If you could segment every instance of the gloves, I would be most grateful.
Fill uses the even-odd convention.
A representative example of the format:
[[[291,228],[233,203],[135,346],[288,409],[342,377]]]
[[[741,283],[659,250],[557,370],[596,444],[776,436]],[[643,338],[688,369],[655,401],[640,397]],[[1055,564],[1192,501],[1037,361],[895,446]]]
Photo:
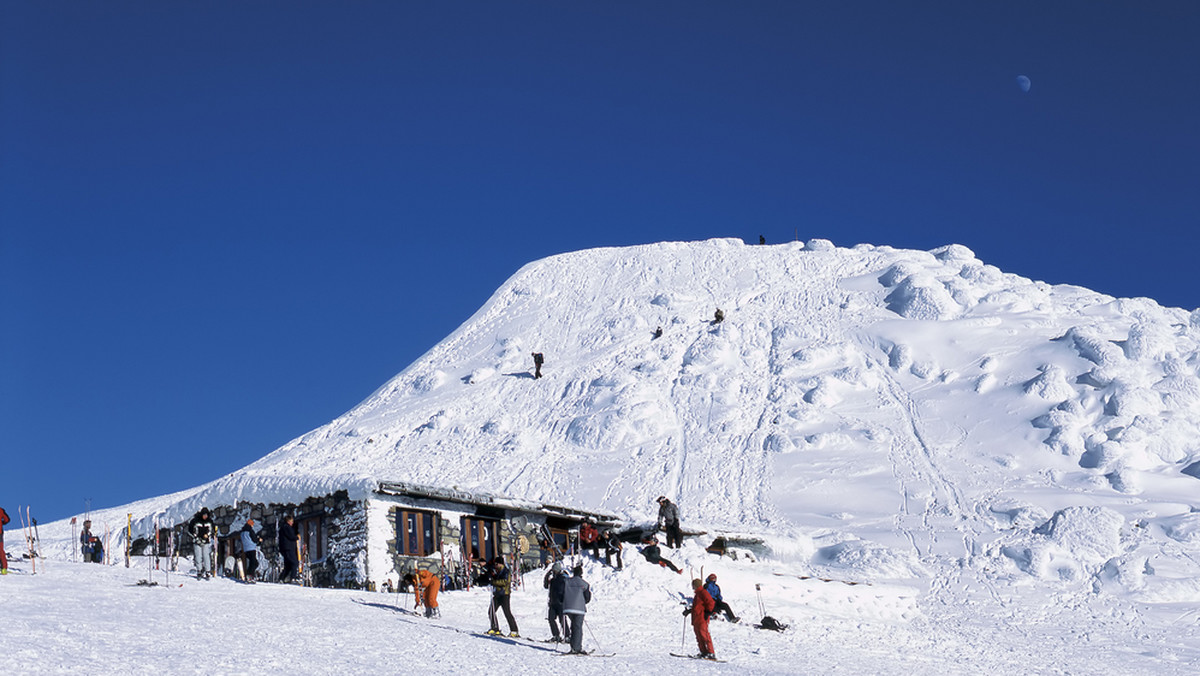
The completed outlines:
[[[683,616],[687,616],[691,614],[692,612],[692,608],[688,608],[684,610],[682,614]]]

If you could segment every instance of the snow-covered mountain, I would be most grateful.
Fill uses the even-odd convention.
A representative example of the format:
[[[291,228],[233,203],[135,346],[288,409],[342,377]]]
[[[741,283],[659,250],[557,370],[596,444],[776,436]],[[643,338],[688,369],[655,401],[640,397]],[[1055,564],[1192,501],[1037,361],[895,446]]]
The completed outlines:
[[[1191,510],[1200,481],[1200,316],[1143,299],[1116,299],[1073,286],[1052,286],[1001,272],[958,244],[924,252],[863,245],[846,250],[822,240],[750,247],[737,239],[590,250],[556,256],[524,266],[463,326],[351,411],[227,477],[154,506],[186,516],[197,504],[292,491],[298,496],[317,494],[324,487],[395,479],[610,510],[632,521],[651,518],[656,495],[669,495],[681,505],[687,526],[763,536],[783,555],[817,566],[851,566],[857,575],[910,578],[938,560],[968,562],[1048,580],[1102,580],[1147,596],[1200,600],[1196,562],[1200,516]],[[545,353],[544,378],[533,379],[533,351]]]

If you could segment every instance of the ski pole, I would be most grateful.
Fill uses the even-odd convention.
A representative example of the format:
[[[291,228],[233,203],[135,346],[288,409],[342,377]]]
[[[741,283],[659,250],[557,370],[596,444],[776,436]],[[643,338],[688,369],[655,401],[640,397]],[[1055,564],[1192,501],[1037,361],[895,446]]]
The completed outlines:
[[[760,609],[760,616],[766,616],[765,609],[763,604],[761,592],[761,583],[756,583],[755,585],[758,602]]]
[[[40,535],[37,528],[38,524],[37,520],[31,517],[31,521],[34,532],[34,539],[35,545],[38,551],[38,555],[42,558],[43,568],[43,572],[45,572],[45,558],[41,554],[41,550]]]
[[[592,636],[593,641],[596,645],[596,650],[600,650],[601,647],[592,630],[590,625],[586,621],[585,615],[581,620],[581,621],[587,629],[589,634]]]

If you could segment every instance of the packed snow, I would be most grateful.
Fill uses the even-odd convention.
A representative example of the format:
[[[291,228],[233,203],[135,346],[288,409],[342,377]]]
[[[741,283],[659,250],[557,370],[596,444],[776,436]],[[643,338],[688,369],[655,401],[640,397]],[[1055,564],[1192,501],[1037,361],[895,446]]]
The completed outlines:
[[[180,578],[184,586],[138,587],[147,569],[72,564],[71,528],[65,521],[41,526],[47,566],[0,579],[0,605],[18,620],[0,623],[3,654],[15,661],[39,658],[45,671],[129,669],[163,660],[178,670],[326,672],[345,669],[391,671],[400,663],[443,674],[485,668],[494,673],[612,670],[748,673],[910,672],[1193,673],[1200,667],[1200,515],[1194,509],[1200,478],[1200,315],[1142,299],[1116,299],[1073,286],[1053,286],[1004,273],[957,244],[925,252],[864,245],[843,249],[821,240],[766,246],[718,240],[583,251],[540,260],[521,269],[464,325],[348,413],[230,475],[189,491],[93,513],[93,522],[119,529],[129,512],[143,531],[153,518],[181,522],[203,505],[296,500],[342,488],[364,497],[378,481],[400,481],[489,492],[616,513],[629,525],[653,521],[656,495],[679,503],[687,529],[707,531],[674,555],[687,569],[718,573],[727,599],[748,622],[713,625],[717,652],[728,664],[693,663],[665,653],[696,650],[678,614],[688,578],[648,565],[627,548],[625,572],[587,564],[596,599],[588,614],[589,641],[614,657],[557,657],[541,645],[482,638],[471,633],[487,627],[485,593],[446,592],[440,621],[414,617],[386,594]],[[547,636],[540,574],[529,573],[513,604],[527,635]],[[753,557],[719,558],[702,551],[715,533],[763,542]],[[755,629],[761,597],[767,613],[793,626],[784,634]],[[542,380],[531,377],[534,351],[546,354]]]

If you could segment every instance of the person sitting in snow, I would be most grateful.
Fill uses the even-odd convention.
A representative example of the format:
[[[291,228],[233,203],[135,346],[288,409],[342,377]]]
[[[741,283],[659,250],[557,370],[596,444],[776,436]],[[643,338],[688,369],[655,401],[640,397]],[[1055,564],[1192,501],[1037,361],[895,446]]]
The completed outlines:
[[[682,570],[677,567],[674,563],[661,557],[661,551],[658,545],[658,540],[654,537],[650,537],[645,541],[645,545],[640,553],[645,557],[648,562],[657,564],[670,569],[678,574],[682,574]]]
[[[714,614],[717,612],[724,612],[727,620],[734,623],[739,622],[739,618],[734,614],[731,608],[727,603],[723,601],[720,588],[716,583],[717,578],[716,574],[709,574],[703,587],[714,600]]]
[[[594,559],[599,560],[599,532],[594,524],[592,519],[588,516],[581,525],[579,531],[579,536],[580,552],[586,552],[590,550]]]

